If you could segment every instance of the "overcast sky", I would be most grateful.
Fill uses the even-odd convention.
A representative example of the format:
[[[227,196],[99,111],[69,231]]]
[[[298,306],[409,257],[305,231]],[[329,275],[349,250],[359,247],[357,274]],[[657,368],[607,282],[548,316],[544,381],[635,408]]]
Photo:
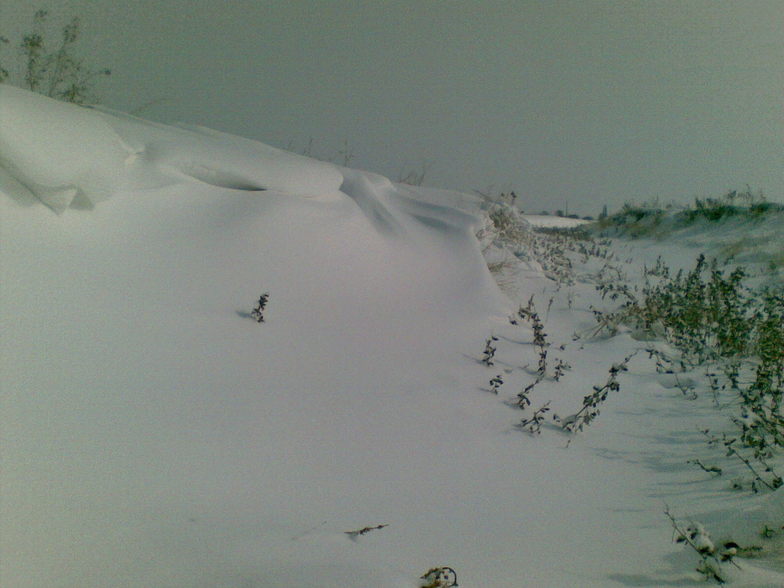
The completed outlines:
[[[312,154],[341,161],[345,144],[353,155],[349,165],[378,172],[394,179],[428,164],[425,185],[464,190],[515,190],[527,211],[564,209],[581,214],[597,214],[605,203],[611,208],[655,197],[686,202],[697,196],[718,196],[747,184],[774,200],[784,201],[784,0],[640,0],[516,0],[386,0],[356,1],[280,0],[59,0],[49,3],[53,40],[67,16],[82,17],[81,53],[93,67],[111,67],[113,75],[98,85],[104,104],[128,112],[146,105],[140,115],[155,120],[198,124],[301,152],[312,139]],[[28,0],[0,0],[0,31],[14,43],[29,26],[36,6]],[[11,47],[2,52],[4,63],[15,54]]]

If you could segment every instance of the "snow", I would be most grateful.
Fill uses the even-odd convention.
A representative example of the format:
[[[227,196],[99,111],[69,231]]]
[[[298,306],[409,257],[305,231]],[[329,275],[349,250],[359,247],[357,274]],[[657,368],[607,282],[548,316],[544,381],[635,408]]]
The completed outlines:
[[[56,102],[4,84],[0,89],[0,118],[3,122],[0,137],[1,166],[58,213],[64,211],[76,197],[79,204],[89,207],[121,189],[152,189],[190,179],[218,187],[247,191],[282,190],[305,195],[312,193],[323,195],[338,191],[343,178],[334,166],[278,150],[260,143],[193,126],[168,127],[108,111],[86,109],[70,104]],[[258,160],[264,161],[264,167],[259,167]]]
[[[673,541],[664,503],[678,516],[697,518],[718,542],[725,530],[781,523],[784,513],[780,493],[743,497],[685,463],[703,443],[693,421],[720,422],[708,402],[686,401],[680,390],[635,359],[592,426],[573,438],[549,425],[533,437],[515,427],[524,414],[509,403],[528,382],[536,360],[529,327],[510,325],[507,317],[533,294],[553,347],[572,367],[560,382],[543,382],[531,395],[534,409],[551,399],[553,412],[570,415],[593,384],[640,343],[626,333],[611,339],[572,342],[574,331],[589,324],[593,284],[578,282],[567,292],[533,269],[503,295],[488,270],[475,234],[481,225],[479,201],[465,194],[399,185],[374,174],[335,166],[206,129],[155,124],[105,110],[78,108],[2,85],[0,91],[0,160],[3,464],[0,548],[0,585],[17,588],[49,586],[411,588],[432,568],[452,567],[462,586],[690,586],[700,582],[694,557]],[[783,574],[770,560],[750,560],[731,578],[736,586],[781,586]],[[479,363],[484,343],[492,333],[499,338],[493,367]],[[263,292],[270,292],[263,324],[249,317]],[[505,381],[497,395],[490,393],[488,381],[500,373]]]
[[[721,222],[718,229],[702,218],[691,224],[680,223],[677,216],[678,208],[668,212],[651,226],[640,222],[641,238],[635,240],[633,248],[629,253],[636,256],[640,263],[645,263],[652,267],[660,256],[673,268],[691,269],[696,254],[684,257],[684,250],[704,253],[707,257],[733,261],[740,264],[745,264],[759,268],[762,281],[779,288],[784,279],[784,238],[784,212],[779,211],[757,216],[753,215],[730,217]],[[612,237],[617,232],[609,227],[603,233]]]

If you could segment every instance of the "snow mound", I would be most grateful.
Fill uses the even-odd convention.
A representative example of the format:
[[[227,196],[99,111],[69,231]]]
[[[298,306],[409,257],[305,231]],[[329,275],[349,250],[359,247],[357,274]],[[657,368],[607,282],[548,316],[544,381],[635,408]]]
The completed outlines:
[[[26,189],[21,196],[34,195],[59,214],[69,207],[88,208],[122,190],[146,189],[187,182],[200,182],[226,189],[248,191],[276,190],[300,194],[323,194],[337,191],[343,182],[342,174],[335,166],[275,149],[257,142],[228,135],[200,127],[183,126],[175,127],[151,123],[127,115],[60,102],[3,84],[0,89],[0,165],[5,191],[15,190],[15,196],[20,197],[20,185]]]
[[[290,586],[413,588],[421,574],[447,557],[438,548],[444,511],[420,500],[420,488],[435,497],[440,484],[433,470],[461,471],[455,443],[465,438],[462,411],[452,411],[444,430],[433,426],[433,410],[448,406],[455,396],[455,374],[477,369],[463,354],[510,309],[485,265],[475,234],[477,201],[464,195],[396,184],[378,175],[332,165],[204,128],[155,124],[118,113],[65,104],[7,86],[0,86],[0,234],[2,405],[15,407],[0,416],[4,450],[1,553],[3,585],[36,588],[40,586]],[[248,318],[261,292],[270,292],[263,326]],[[383,523],[391,527],[352,542],[348,532]],[[55,320],[41,309],[45,297],[56,298]],[[407,540],[413,536],[435,548],[426,554]],[[490,475],[482,472],[465,479],[472,484]]]
[[[1,85],[0,91],[0,191],[21,201],[35,197],[60,215],[68,208],[87,209],[121,191],[148,190],[182,184],[202,184],[227,190],[246,192],[275,191],[304,197],[331,198],[350,198],[381,232],[393,234],[410,233],[405,227],[412,222],[463,236],[474,231],[477,222],[478,201],[453,192],[421,189],[396,184],[379,175],[341,167],[270,147],[259,142],[192,125],[163,125],[102,108],[88,108],[56,101],[22,89]]]

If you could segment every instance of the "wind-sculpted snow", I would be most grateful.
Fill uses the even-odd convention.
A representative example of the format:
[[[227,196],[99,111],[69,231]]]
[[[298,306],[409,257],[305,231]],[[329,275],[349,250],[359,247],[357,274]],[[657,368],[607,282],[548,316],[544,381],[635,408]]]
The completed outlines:
[[[197,181],[228,189],[257,191],[276,190],[300,194],[322,194],[336,191],[342,182],[342,176],[335,166],[278,150],[260,143],[196,127],[175,127],[152,123],[126,115],[61,103],[30,92],[4,85],[0,89],[0,167],[58,214],[70,207],[90,207],[122,190],[149,189],[182,182]]]
[[[10,175],[56,212],[61,212],[73,204],[86,206],[106,196],[126,183],[130,171],[124,168],[129,154],[119,137],[96,112],[49,99],[2,84],[0,88],[0,164],[6,176]]]
[[[4,85],[0,89],[0,189],[18,199],[35,197],[59,214],[70,208],[89,208],[121,191],[148,190],[177,184],[197,182],[224,189],[247,192],[273,191],[308,197],[349,197],[379,231],[389,234],[404,234],[408,223],[415,221],[435,229],[466,234],[477,220],[471,215],[448,206],[417,202],[415,188],[398,185],[379,175],[341,167],[276,149],[258,142],[191,125],[166,126],[104,109],[82,107],[55,101],[27,91]]]

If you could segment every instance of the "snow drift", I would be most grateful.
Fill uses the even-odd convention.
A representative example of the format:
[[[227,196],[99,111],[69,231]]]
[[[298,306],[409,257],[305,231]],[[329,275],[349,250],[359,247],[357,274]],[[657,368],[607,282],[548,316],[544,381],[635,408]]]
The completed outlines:
[[[465,194],[399,185],[377,175],[331,165],[207,129],[155,124],[118,113],[63,104],[0,84],[0,344],[3,378],[0,418],[3,461],[0,508],[0,586],[14,588],[64,587],[253,588],[415,588],[428,569],[446,565],[456,570],[461,587],[694,586],[693,557],[675,544],[662,508],[665,500],[680,517],[698,516],[718,541],[727,521],[752,520],[734,541],[751,542],[761,523],[781,525],[781,492],[748,502],[727,493],[722,480],[695,487],[701,474],[685,462],[703,442],[694,421],[712,426],[721,418],[711,406],[687,401],[657,374],[633,365],[622,384],[635,392],[615,394],[591,429],[575,440],[553,426],[534,438],[517,429],[516,393],[530,385],[537,355],[530,328],[508,322],[510,306],[488,272],[476,235],[480,202]],[[536,297],[553,353],[573,366],[560,382],[543,381],[532,399],[566,415],[638,342],[627,334],[600,341],[574,341],[575,328],[595,326],[590,307],[598,295],[593,282],[579,279],[566,288],[551,281],[532,263],[509,288],[523,304]],[[781,586],[781,573],[745,560],[732,582],[739,587]],[[479,362],[484,342],[494,333],[499,348],[492,369]],[[263,324],[250,319],[250,311],[263,292],[270,292]],[[682,243],[667,243],[670,258],[694,259]],[[497,373],[506,381],[498,396],[486,388]],[[493,244],[498,231],[485,231],[485,248]]]
[[[0,577],[4,586],[284,586],[366,586],[369,575],[381,586],[407,586],[442,556],[420,553],[402,568],[394,547],[369,548],[373,538],[352,543],[344,533],[389,519],[401,534],[387,533],[397,544],[424,524],[416,520],[432,506],[418,496],[424,486],[435,499],[441,476],[459,472],[454,442],[464,436],[457,408],[448,409],[442,425],[431,426],[433,407],[449,405],[466,338],[481,335],[508,308],[485,266],[474,234],[476,201],[461,195],[397,185],[382,177],[321,162],[206,129],[153,124],[129,116],[65,104],[5,85],[0,87],[0,203],[2,207],[3,441],[4,459]],[[266,323],[260,326],[246,316],[263,290],[271,292]]]

